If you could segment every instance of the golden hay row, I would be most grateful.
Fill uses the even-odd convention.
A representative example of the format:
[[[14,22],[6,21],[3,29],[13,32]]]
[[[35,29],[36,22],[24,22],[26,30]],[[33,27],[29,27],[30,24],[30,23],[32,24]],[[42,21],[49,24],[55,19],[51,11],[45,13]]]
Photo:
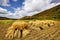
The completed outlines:
[[[11,38],[13,39],[15,37],[17,36],[19,39],[20,37],[25,37],[26,35],[30,34],[30,31],[31,31],[30,29],[35,29],[35,30],[42,30],[55,25],[54,23],[56,22],[51,20],[45,20],[45,21],[36,20],[36,21],[29,21],[29,22],[26,22],[26,21],[16,21],[11,25],[11,27],[8,28],[8,30],[7,30],[7,34],[5,35],[6,37]],[[30,28],[30,29],[29,28]]]
[[[51,26],[54,26],[55,24],[54,25],[55,21],[49,20],[43,20],[45,21],[41,20],[43,21],[37,20],[35,21],[30,21],[29,23],[30,27],[32,27],[34,29],[39,29],[39,31],[41,27],[41,29],[44,28],[44,29],[49,27]]]
[[[12,38],[18,36],[18,38],[23,37],[30,32],[29,31],[27,28],[28,27],[28,23],[24,21],[17,21],[13,23],[11,27],[9,27],[6,35],[5,36],[9,38],[10,38],[14,39]],[[23,31],[23,32],[22,33],[22,31]],[[21,34],[22,34],[22,35],[21,36]]]

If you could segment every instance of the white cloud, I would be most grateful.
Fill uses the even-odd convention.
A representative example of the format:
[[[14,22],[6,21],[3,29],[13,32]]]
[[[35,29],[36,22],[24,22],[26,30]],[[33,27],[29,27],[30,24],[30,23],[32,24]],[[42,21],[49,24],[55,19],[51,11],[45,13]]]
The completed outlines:
[[[15,13],[12,13],[8,11],[5,11],[8,13],[5,17],[18,19],[19,18],[26,16],[31,16],[45,10],[53,7],[59,4],[60,4],[60,3],[52,3],[51,4],[52,0],[25,0],[25,2],[23,2],[24,7],[23,5],[22,10],[19,6],[19,8],[13,8],[15,9]],[[5,13],[4,10],[3,12]],[[0,14],[0,16],[1,16],[1,15]]]
[[[0,17],[8,17],[6,16],[11,15],[13,14],[9,11],[7,11],[7,10],[0,7]]]
[[[0,5],[5,6],[9,6],[11,5],[7,3],[9,3],[9,0],[0,0]]]
[[[39,12],[40,12],[53,7],[57,5],[57,3],[52,3],[51,4],[52,0],[25,0],[24,4],[23,2],[24,6],[23,5],[22,10],[20,9],[18,10],[18,7],[15,11],[18,11],[16,12],[15,13],[15,15],[21,17],[27,16],[31,16],[38,13]]]
[[[15,13],[12,13],[6,9],[4,9],[0,7],[0,17],[4,17],[16,19],[20,18],[20,16],[16,15],[13,14]],[[16,11],[16,13],[17,13],[17,12]]]
[[[8,11],[7,10],[0,7],[0,14],[3,13],[3,14],[7,14]]]
[[[42,0],[27,0],[29,1],[25,0],[25,1],[24,5],[25,3],[24,10],[29,11],[41,10],[44,8],[42,7],[48,6],[51,1],[49,0],[44,0],[46,1]]]

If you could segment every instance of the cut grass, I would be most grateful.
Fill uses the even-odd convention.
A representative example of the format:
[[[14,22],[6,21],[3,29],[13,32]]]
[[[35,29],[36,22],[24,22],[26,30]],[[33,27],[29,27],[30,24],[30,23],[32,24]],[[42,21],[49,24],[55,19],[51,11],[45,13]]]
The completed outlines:
[[[8,27],[12,25],[11,24],[15,21],[17,20],[0,20],[0,40],[10,40],[6,38],[5,39],[5,35]],[[35,20],[22,20],[27,22],[32,21],[37,21]],[[55,25],[59,25],[58,26],[59,27],[60,21],[56,20],[55,21],[59,22],[59,24],[58,23]],[[18,40],[16,37],[15,40],[17,39]],[[19,19],[19,21],[20,21],[20,20]],[[41,21],[41,20],[40,19],[40,21]]]

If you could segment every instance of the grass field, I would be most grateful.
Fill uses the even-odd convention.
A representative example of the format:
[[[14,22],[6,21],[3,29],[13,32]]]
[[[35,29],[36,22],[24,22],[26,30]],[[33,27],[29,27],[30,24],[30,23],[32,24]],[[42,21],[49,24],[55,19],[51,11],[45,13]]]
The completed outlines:
[[[43,27],[43,30],[32,30],[30,34],[23,38],[18,38],[20,39],[16,38],[12,39],[15,40],[60,40],[60,21],[54,20],[55,21],[55,25],[47,28],[45,30]],[[4,37],[6,36],[5,35],[8,27],[12,25],[11,24],[15,21],[17,20],[0,20],[0,40],[12,40]],[[22,20],[28,22],[32,20]],[[39,21],[43,21],[45,20],[41,20]],[[34,19],[33,21],[35,21]]]

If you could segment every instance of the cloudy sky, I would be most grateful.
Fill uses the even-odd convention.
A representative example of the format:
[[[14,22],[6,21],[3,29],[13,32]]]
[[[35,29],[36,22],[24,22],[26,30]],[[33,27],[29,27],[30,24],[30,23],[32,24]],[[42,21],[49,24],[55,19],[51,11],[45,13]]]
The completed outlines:
[[[18,19],[25,16],[31,16],[35,14],[43,11],[51,8],[55,6],[60,5],[60,0],[0,0],[0,17],[6,17],[11,18]]]

